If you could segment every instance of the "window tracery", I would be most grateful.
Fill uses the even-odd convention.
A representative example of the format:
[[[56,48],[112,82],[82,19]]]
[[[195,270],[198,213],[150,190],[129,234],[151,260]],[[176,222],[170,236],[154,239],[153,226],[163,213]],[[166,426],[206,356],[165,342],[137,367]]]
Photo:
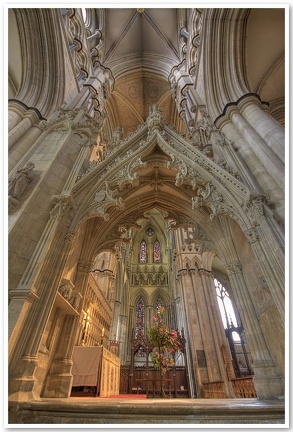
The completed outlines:
[[[144,330],[145,310],[145,304],[144,300],[141,298],[137,301],[136,308],[136,326],[135,337],[138,338],[144,335]],[[142,357],[145,355],[144,350],[142,346],[140,346],[136,352],[136,356],[138,356]]]
[[[149,237],[153,236],[154,232],[154,230],[150,227],[149,227],[146,232],[148,236],[151,236]]]
[[[143,264],[147,263],[147,246],[145,241],[143,240],[140,245],[139,261],[142,265]]]
[[[136,337],[144,333],[144,325],[145,307],[144,299],[140,298],[137,303],[136,308],[136,331],[135,333]]]
[[[157,302],[156,303],[156,312],[158,311],[159,307],[164,307],[164,304],[161,298],[158,298]]]
[[[228,292],[224,286],[216,279],[214,279],[214,282],[216,290],[218,301],[219,308],[221,313],[223,324],[225,329],[229,328],[231,324],[231,322],[235,323],[237,326],[237,321],[231,300],[231,299]]]
[[[161,261],[161,256],[160,243],[157,239],[154,243],[153,248],[153,255],[154,263],[160,263]]]

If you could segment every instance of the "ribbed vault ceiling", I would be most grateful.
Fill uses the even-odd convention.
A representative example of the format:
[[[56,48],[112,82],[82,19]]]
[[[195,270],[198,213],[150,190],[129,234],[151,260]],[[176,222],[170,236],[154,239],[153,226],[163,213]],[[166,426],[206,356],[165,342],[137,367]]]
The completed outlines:
[[[123,127],[125,136],[129,131],[135,130],[137,126],[145,121],[151,104],[156,103],[160,105],[167,123],[174,124],[179,131],[183,131],[183,125],[179,118],[171,94],[168,77],[173,66],[178,65],[182,59],[179,30],[184,24],[184,16],[188,17],[189,10],[170,8],[147,8],[140,12],[135,8],[109,8],[103,10],[103,24],[101,28],[103,43],[100,53],[100,62],[111,70],[115,79],[114,91],[106,104],[109,132],[119,126]],[[285,20],[284,8],[259,8],[251,8],[248,18],[245,42],[245,59],[247,83],[250,91],[257,93],[263,101],[270,103],[271,108],[275,109],[275,117],[282,122],[284,119],[279,118],[278,110],[284,106],[285,88],[284,82],[285,64],[285,49],[284,42]],[[22,82],[24,55],[21,51],[16,22],[12,9],[9,9],[9,39],[8,60],[9,82],[9,98],[14,98]]]
[[[154,104],[159,104],[162,108],[164,117],[169,124],[179,124],[180,129],[183,130],[183,125],[180,121],[171,94],[168,77],[172,68],[180,62],[178,38],[177,9],[144,9],[139,11],[135,9],[114,9],[106,9],[106,32],[104,54],[104,64],[111,69],[115,79],[115,89],[108,104],[109,114],[115,112],[117,118],[111,120],[118,126],[122,126],[125,134],[136,130],[138,124],[143,124],[149,113],[149,107]]]

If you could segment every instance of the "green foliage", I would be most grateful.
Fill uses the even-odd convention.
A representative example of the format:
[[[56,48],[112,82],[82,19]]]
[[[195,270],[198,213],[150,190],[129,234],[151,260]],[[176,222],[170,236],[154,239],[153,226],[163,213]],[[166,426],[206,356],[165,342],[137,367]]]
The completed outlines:
[[[158,313],[152,316],[152,326],[148,330],[148,335],[149,343],[154,347],[151,354],[151,358],[154,366],[156,369],[160,370],[161,375],[165,375],[166,371],[170,369],[175,365],[174,358],[175,351],[180,350],[180,345],[178,335],[176,330],[170,329],[165,325],[164,320],[164,307],[159,307],[157,312]]]

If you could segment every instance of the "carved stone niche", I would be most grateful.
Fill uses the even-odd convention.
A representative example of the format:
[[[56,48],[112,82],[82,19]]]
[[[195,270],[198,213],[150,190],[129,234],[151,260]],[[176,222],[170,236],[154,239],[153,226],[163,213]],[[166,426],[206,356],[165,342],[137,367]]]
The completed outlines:
[[[9,210],[13,210],[13,208],[17,206],[21,197],[25,191],[29,183],[31,183],[34,178],[35,172],[34,174],[34,169],[35,165],[31,162],[29,162],[22,168],[17,170],[13,177],[9,180],[8,187]]]
[[[74,285],[70,279],[63,278],[57,292],[56,301],[56,305],[62,309],[68,314],[73,315],[78,315],[77,310],[80,302],[81,296],[76,290]]]

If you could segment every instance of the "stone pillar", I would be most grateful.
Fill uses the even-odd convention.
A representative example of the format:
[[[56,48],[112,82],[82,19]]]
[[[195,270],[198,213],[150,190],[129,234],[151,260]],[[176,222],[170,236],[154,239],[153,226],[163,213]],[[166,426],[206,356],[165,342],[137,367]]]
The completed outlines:
[[[259,106],[260,102],[256,98],[250,99],[249,103],[245,103],[241,110],[242,114],[245,119],[258,134],[266,143],[280,161],[284,164],[285,162],[285,130],[270,114],[266,112]]]
[[[281,167],[281,163],[274,154],[272,156],[273,160],[277,160],[278,168],[276,169],[272,160],[266,162],[267,158],[263,155],[262,148],[266,147],[272,155],[272,152],[255,132],[247,123],[239,113],[234,116],[235,124],[228,120],[224,120],[221,122],[217,122],[221,131],[233,145],[236,155],[236,160],[242,160],[247,167],[239,171],[241,175],[250,188],[270,196],[270,202],[274,204],[275,208],[275,213],[280,217],[283,225],[285,221],[284,200],[284,184],[285,180],[284,173],[284,167]],[[237,128],[242,125],[242,133],[247,137],[245,138]],[[256,137],[256,142],[253,141],[253,136],[249,136],[251,131]],[[262,141],[261,148],[256,144],[258,140]],[[236,118],[240,121],[238,126]],[[248,130],[245,130],[247,124]]]
[[[217,133],[213,133],[213,145],[214,159],[222,168],[227,169],[230,174],[232,169],[232,175],[241,180],[252,190],[258,190],[258,188],[256,180],[250,173],[247,169],[246,163],[244,161],[237,153],[237,152],[233,146],[233,143],[225,137],[225,135]],[[217,156],[217,160],[215,160],[215,156]],[[224,161],[225,166],[222,165]]]
[[[32,125],[32,121],[30,117],[29,116],[25,117],[11,130],[8,135],[8,148],[10,149],[20,137],[21,137],[30,129]]]
[[[252,365],[254,372],[254,383],[258,399],[272,399],[284,396],[284,383],[274,362],[271,356],[266,343],[254,306],[242,272],[242,267],[240,261],[235,261],[226,264],[226,268],[230,280],[237,306],[241,314],[241,318],[244,324],[246,338],[251,350],[253,361]]]
[[[205,300],[205,304],[201,303],[201,320],[204,333],[203,334],[203,341],[206,346],[205,349],[207,364],[209,372],[209,378],[211,382],[220,380],[224,381],[226,397],[233,397],[234,395],[232,387],[227,374],[222,352],[222,346],[227,347],[227,341],[224,333],[224,329],[219,310],[216,297],[216,292],[213,281],[211,272],[202,268],[197,270],[200,276],[202,284],[202,292]],[[194,287],[196,287],[195,280],[194,282]],[[232,369],[232,363],[229,368]],[[204,314],[203,311],[207,311]]]
[[[9,172],[23,159],[27,160],[30,157],[26,154],[31,150],[38,139],[43,133],[43,129],[37,125],[32,125],[28,131],[17,141],[13,147],[9,152],[9,165],[8,170]]]
[[[35,142],[42,133],[42,126],[41,126],[43,118],[37,109],[25,107],[26,105],[16,100],[10,100],[8,110],[8,131],[9,165],[8,172],[10,172],[25,156],[29,149],[31,149]],[[27,162],[29,158],[28,156],[23,163]]]
[[[129,341],[128,342],[127,333],[127,317],[124,315],[120,315],[119,318],[119,324],[120,333],[119,331],[120,350],[121,354],[119,356],[122,360],[122,364],[125,364],[125,360],[127,357],[127,349]]]
[[[285,178],[284,165],[267,144],[250,125],[242,115],[238,111],[234,111],[231,117],[233,123],[243,138],[248,144],[250,146],[257,157],[260,163],[264,164],[268,173],[270,174],[271,179],[274,179],[280,189],[284,190],[285,182]]]
[[[181,326],[187,330],[185,332],[187,340],[186,349],[186,362],[185,366],[188,372],[189,379],[190,390],[192,397],[197,396],[198,398],[201,394],[196,394],[196,388],[200,391],[201,379],[200,372],[198,367],[197,360],[195,353],[194,336],[191,326],[191,320],[189,311],[188,306],[191,302],[189,302],[187,296],[187,291],[192,292],[193,300],[192,298],[192,304],[195,304],[194,291],[192,288],[192,282],[188,273],[187,269],[183,269],[178,272],[178,281],[179,279],[182,302],[181,300],[183,318],[182,319],[183,325]]]
[[[71,245],[72,236],[66,236],[66,224],[73,206],[71,197],[60,197],[57,201],[43,235],[18,288],[15,292],[9,306],[15,313],[10,316],[15,318],[9,342],[10,367],[9,394],[11,400],[32,400],[39,397],[34,391],[35,383],[35,371],[38,364],[38,352],[41,342],[54,302]],[[26,297],[21,304],[17,295],[18,290],[30,292],[34,294],[36,301],[28,307]],[[19,309],[15,312],[15,305]],[[18,300],[16,305],[14,298]]]
[[[118,322],[121,306],[121,302],[116,300],[115,300],[114,304],[113,315],[111,331],[110,338],[111,340],[115,340],[118,341]]]
[[[244,232],[245,235],[253,250],[269,286],[272,296],[282,318],[285,320],[285,297],[284,286],[285,282],[284,277],[284,269],[280,267],[280,263],[274,253],[274,247],[277,251],[277,247],[273,245],[272,238],[270,242],[266,242],[265,238],[261,242],[256,228],[250,228]],[[261,244],[265,241],[265,245]],[[267,235],[269,234],[267,231]]]
[[[22,115],[17,111],[19,110],[11,109],[9,106],[8,113],[8,131],[11,131],[22,119]]]

